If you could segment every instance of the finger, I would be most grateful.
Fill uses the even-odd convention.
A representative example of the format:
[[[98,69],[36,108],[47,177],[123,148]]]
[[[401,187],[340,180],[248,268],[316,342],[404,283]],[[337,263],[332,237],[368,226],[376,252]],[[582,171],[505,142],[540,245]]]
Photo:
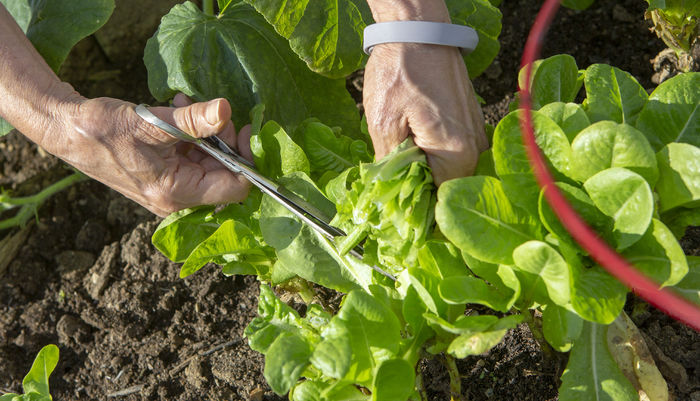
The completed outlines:
[[[224,169],[218,164],[214,170],[208,169],[201,165],[183,164],[174,183],[171,188],[173,200],[183,207],[189,207],[204,204],[221,204],[233,202],[240,202],[246,198],[249,190],[250,184],[244,177]]]
[[[249,161],[254,162],[254,157],[250,145],[250,141],[252,132],[251,125],[249,124],[244,126],[238,134],[237,142],[239,154]]]
[[[173,105],[176,107],[184,107],[192,104],[193,102],[189,97],[182,93],[178,93],[174,98],[173,101]]]
[[[410,133],[410,131],[407,120],[403,117],[403,113],[390,110],[367,109],[368,130],[374,147],[375,159],[379,160],[389,153],[406,139]]]
[[[149,109],[154,115],[168,123],[177,127],[188,134],[198,138],[211,136],[219,133],[225,128],[231,117],[231,109],[229,103],[224,99],[215,99],[207,102],[194,103],[188,106],[176,108],[164,107],[154,107]]]
[[[416,143],[426,154],[429,166],[431,167],[436,185],[440,185],[443,182],[455,178],[472,175],[475,169],[479,154],[479,149],[475,141],[473,136],[462,133],[450,136],[449,134],[440,135],[436,135],[440,140],[435,142],[435,138],[421,133],[417,133],[414,137]]]

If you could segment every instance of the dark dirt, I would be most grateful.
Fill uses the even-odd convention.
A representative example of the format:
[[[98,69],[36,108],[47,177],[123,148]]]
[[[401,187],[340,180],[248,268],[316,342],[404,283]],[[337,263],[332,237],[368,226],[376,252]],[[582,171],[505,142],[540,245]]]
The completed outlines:
[[[256,314],[257,282],[251,278],[222,276],[215,266],[209,266],[186,280],[178,279],[179,266],[168,261],[150,245],[150,237],[159,219],[131,201],[92,180],[77,185],[49,200],[40,210],[38,221],[29,225],[27,237],[4,273],[0,267],[0,391],[19,391],[21,380],[39,349],[50,342],[59,345],[62,357],[51,379],[53,399],[196,400],[282,400],[268,389],[263,377],[263,357],[249,349],[242,335],[244,327]],[[158,19],[175,1],[143,2],[117,0],[117,13],[104,30],[78,44],[60,74],[85,96],[113,96],[136,102],[155,102],[147,92],[146,75],[141,58],[144,41],[155,29]],[[564,52],[575,56],[581,69],[595,62],[611,63],[635,75],[645,88],[653,89],[651,60],[664,47],[643,22],[643,0],[599,0],[592,9],[582,12],[562,9],[550,30],[543,56]],[[546,359],[524,325],[508,333],[503,342],[486,354],[458,361],[464,394],[471,400],[557,400],[558,374],[566,362],[565,355]],[[700,400],[700,336],[633,297],[627,310],[650,341],[651,349],[676,401]],[[540,2],[504,0],[501,8],[504,14],[501,52],[493,66],[474,82],[477,92],[487,101],[484,111],[488,122],[495,123],[504,115],[516,89],[516,78],[522,47]],[[0,186],[23,194],[32,193],[70,172],[62,163],[15,133],[0,140]],[[449,400],[449,377],[439,358],[421,363],[430,400]],[[700,230],[690,230],[683,243],[687,253],[700,253]],[[348,82],[357,96],[361,95],[361,75]],[[18,235],[18,229],[0,235]]]

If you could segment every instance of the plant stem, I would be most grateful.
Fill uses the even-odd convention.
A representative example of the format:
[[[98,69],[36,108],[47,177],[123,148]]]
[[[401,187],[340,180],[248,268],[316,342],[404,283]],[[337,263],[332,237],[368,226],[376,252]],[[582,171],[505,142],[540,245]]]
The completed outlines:
[[[420,370],[420,367],[417,367],[416,377],[415,381],[416,389],[417,389],[420,396],[421,401],[428,401],[427,395],[423,380],[423,376]]]
[[[76,183],[87,179],[88,177],[78,171],[45,188],[38,193],[27,197],[10,198],[1,202],[10,209],[17,206],[21,206],[21,208],[14,217],[0,221],[0,230],[16,226],[23,226],[29,218],[34,215],[39,206],[47,199],[56,193]]]
[[[214,14],[213,0],[202,0],[202,5],[204,14],[208,15],[213,16]]]
[[[450,378],[450,382],[451,400],[456,401],[467,401],[466,397],[462,395],[461,388],[461,378],[457,367],[456,362],[453,356],[445,354],[445,359],[446,365]]]
[[[544,336],[542,328],[542,323],[541,319],[535,318],[534,315],[535,310],[528,310],[521,313],[530,330],[533,335],[533,337],[540,347],[543,352],[545,359],[552,360],[556,357],[555,352],[547,342]]]

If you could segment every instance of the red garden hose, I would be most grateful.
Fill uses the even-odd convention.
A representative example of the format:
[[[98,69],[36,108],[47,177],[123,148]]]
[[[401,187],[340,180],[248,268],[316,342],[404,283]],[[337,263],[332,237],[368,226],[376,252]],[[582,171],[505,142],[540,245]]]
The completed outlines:
[[[635,269],[596,235],[573,209],[554,184],[553,177],[547,169],[541,153],[536,143],[532,119],[530,92],[532,63],[538,58],[541,46],[549,26],[560,4],[560,0],[546,0],[537,16],[526,43],[521,65],[525,69],[524,87],[520,88],[520,103],[524,111],[520,122],[523,138],[534,173],[541,188],[546,188],[544,196],[564,226],[583,249],[589,252],[590,256],[611,274],[641,297],[668,315],[700,332],[700,308],[681,297],[665,289],[660,289],[658,285]]]

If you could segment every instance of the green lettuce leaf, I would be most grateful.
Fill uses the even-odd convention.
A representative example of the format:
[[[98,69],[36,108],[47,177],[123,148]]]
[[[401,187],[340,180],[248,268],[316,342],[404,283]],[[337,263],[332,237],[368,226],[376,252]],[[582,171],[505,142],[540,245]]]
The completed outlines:
[[[574,103],[552,102],[539,109],[538,112],[548,117],[556,123],[563,131],[569,140],[571,143],[579,132],[590,125],[590,122],[582,106],[578,104]]]
[[[522,141],[520,122],[522,111],[517,111],[509,114],[500,121],[495,132],[493,142],[493,156],[496,172],[502,181],[504,189],[511,201],[533,215],[537,216],[537,207],[540,188],[537,183],[530,164],[526,149]],[[535,138],[538,145],[543,152],[550,170],[554,172],[556,178],[561,181],[565,181],[572,173],[570,169],[570,162],[572,157],[570,145],[566,136],[559,126],[553,121],[538,112],[533,112],[533,122],[535,129]]]
[[[697,89],[700,85],[700,72],[694,72],[681,74],[662,83],[655,89],[649,97],[649,101],[640,112],[635,126],[646,135],[648,140],[657,151],[670,142],[682,142],[700,146],[700,99],[700,93]]]
[[[480,76],[493,61],[497,55],[500,49],[500,44],[498,40],[501,30],[501,23],[502,15],[499,9],[485,0],[447,0],[446,4],[450,13],[452,23],[469,26],[476,30],[480,41],[474,51],[464,57],[470,78]]]
[[[574,342],[580,335],[583,325],[583,321],[579,316],[563,307],[558,306],[554,304],[551,304],[546,306],[542,313],[542,328],[545,339],[553,348],[560,352],[566,352],[570,350]]]
[[[606,336],[606,327],[594,323],[584,322],[581,334],[574,342],[566,369],[562,376],[562,383],[559,389],[559,400],[564,401],[637,401],[639,397],[636,390],[623,374],[608,350]]]
[[[338,134],[331,128],[312,118],[301,124],[294,133],[293,138],[301,147],[309,159],[312,178],[318,178],[329,172],[340,174],[353,167],[357,166],[361,163],[369,163],[373,159],[368,149],[367,143],[358,139],[353,139],[342,134]]]
[[[696,256],[687,256],[688,268],[689,266],[688,274],[677,284],[672,288],[677,292],[681,294],[682,296],[700,306],[700,257]]]
[[[647,102],[648,94],[635,78],[628,73],[617,68],[604,64],[593,64],[586,69],[584,81],[587,97],[584,103],[584,107],[591,121],[595,122],[607,120],[634,125],[638,115]]]
[[[613,167],[624,167],[644,177],[651,187],[655,185],[659,175],[656,158],[653,150],[643,134],[632,126],[627,124],[619,124],[612,121],[600,121],[582,130],[576,137],[571,145],[573,155],[571,173],[576,180],[583,182],[600,171]]]
[[[627,289],[622,284],[600,267],[596,266],[588,268],[572,266],[572,275],[573,281],[571,299],[572,309],[581,317],[586,320],[603,324],[611,324],[623,309],[626,299]]]
[[[369,387],[373,383],[375,371],[382,362],[391,359],[398,353],[401,338],[399,321],[396,315],[387,307],[371,295],[362,291],[356,290],[350,292],[346,297],[337,315],[332,318],[328,326],[323,332],[323,339],[319,346],[314,354],[315,366],[320,368],[344,361],[347,366],[335,367],[331,370],[343,374],[342,379]],[[337,352],[332,352],[338,347],[334,346],[324,347],[324,343],[346,343],[352,351],[351,358],[336,358]],[[325,351],[322,360],[327,362],[323,365],[318,365],[320,349]],[[334,363],[328,360],[335,359]],[[324,372],[332,373],[325,369]]]
[[[518,269],[536,276],[539,281],[540,279],[546,288],[547,296],[556,304],[560,306],[566,306],[570,301],[570,269],[563,257],[553,248],[544,242],[538,241],[529,241],[516,248],[513,252],[514,266]]]
[[[661,286],[675,285],[688,273],[688,266],[685,254],[670,229],[657,219],[653,219],[647,231],[640,240],[624,251],[623,255],[627,261]]]
[[[438,225],[441,231],[452,243],[471,256],[483,261],[493,263],[513,264],[512,253],[514,249],[523,243],[540,237],[540,224],[533,217],[512,204],[504,191],[500,181],[491,177],[478,176],[455,179],[443,183],[438,190],[438,200],[435,212]]]
[[[59,348],[55,345],[51,344],[42,348],[37,355],[29,371],[22,381],[24,394],[22,395],[8,393],[0,396],[0,401],[51,401],[52,399],[49,390],[49,377],[54,370],[59,360]]]
[[[537,110],[549,103],[556,102],[562,102],[566,103],[574,101],[583,83],[579,76],[579,71],[575,60],[571,55],[562,54],[553,56],[543,60],[538,60],[533,63],[531,74],[531,95],[532,109]],[[518,80],[520,88],[525,87],[525,78],[526,68],[522,68],[519,73]]]
[[[700,148],[686,143],[668,143],[656,156],[660,173],[660,179],[655,189],[659,197],[660,212],[664,212],[679,206],[692,208],[700,206]]]
[[[640,239],[647,229],[651,221],[654,208],[654,201],[652,192],[646,180],[638,174],[624,168],[614,167],[602,171],[591,177],[584,183],[584,187],[594,204],[606,215],[614,220],[613,234],[617,242],[617,248],[621,250],[628,247]]]
[[[371,267],[348,255],[343,256],[337,251],[336,246],[321,234],[299,220],[281,204],[266,195],[262,200],[260,226],[265,242],[274,248],[279,259],[287,269],[305,279],[338,291],[345,292],[358,288],[368,289],[371,279]],[[286,188],[310,203],[327,216],[333,216],[335,209],[332,203],[320,192],[304,173],[296,173],[281,178],[277,181]]]
[[[433,227],[434,216],[435,190],[431,173],[424,153],[409,138],[388,155],[377,163],[360,165],[359,173],[360,178],[352,183],[352,187],[346,194],[341,196],[343,202],[336,205],[338,213],[332,223],[345,230],[348,235],[340,240],[339,246],[342,252],[347,252],[364,239],[365,257],[375,249],[377,261],[395,273],[415,264],[418,250],[426,240]]]
[[[282,176],[296,172],[302,172],[308,175],[310,172],[310,165],[305,153],[289,136],[281,126],[273,121],[268,121],[261,129],[259,133],[252,135],[250,143],[255,162],[256,169],[265,176],[274,180]]]

